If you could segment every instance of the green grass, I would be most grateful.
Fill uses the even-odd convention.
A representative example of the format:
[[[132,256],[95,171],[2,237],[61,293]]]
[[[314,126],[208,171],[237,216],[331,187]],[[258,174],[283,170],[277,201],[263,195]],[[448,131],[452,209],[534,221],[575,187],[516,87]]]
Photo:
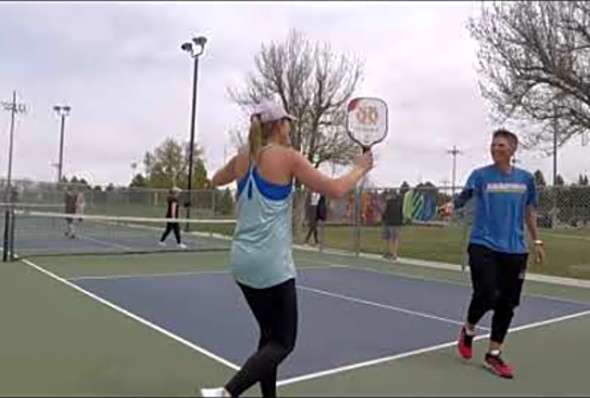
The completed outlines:
[[[529,260],[529,271],[539,273],[558,276],[590,279],[590,230],[540,230],[540,237],[544,240],[547,259],[544,264],[535,264],[531,256]],[[406,226],[401,229],[399,256],[403,257],[458,264],[462,262],[464,239],[462,227],[453,227]],[[355,251],[355,228],[351,226],[328,226],[325,227],[325,247],[349,251]],[[385,253],[387,246],[382,237],[382,228],[378,226],[361,228],[361,251],[368,253]],[[303,239],[300,235],[296,240],[299,244]]]

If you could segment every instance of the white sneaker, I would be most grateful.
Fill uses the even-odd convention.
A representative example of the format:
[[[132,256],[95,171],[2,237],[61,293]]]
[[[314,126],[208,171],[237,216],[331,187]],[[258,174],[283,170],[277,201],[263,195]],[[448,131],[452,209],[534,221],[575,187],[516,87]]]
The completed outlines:
[[[226,392],[224,388],[204,388],[200,390],[202,398],[203,397],[229,397],[229,394]]]
[[[187,247],[184,243],[180,243],[179,245],[178,243],[178,248],[182,249],[186,249]]]
[[[158,241],[158,245],[162,247],[165,247],[166,245],[166,243],[161,241]]]

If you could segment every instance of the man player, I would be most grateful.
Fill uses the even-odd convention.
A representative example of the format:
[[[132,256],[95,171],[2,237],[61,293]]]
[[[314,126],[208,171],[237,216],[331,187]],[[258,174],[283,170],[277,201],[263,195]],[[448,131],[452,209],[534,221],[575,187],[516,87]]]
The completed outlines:
[[[179,214],[178,194],[180,191],[180,189],[174,186],[170,191],[167,202],[167,209],[166,218],[178,219]],[[183,249],[187,246],[181,242],[180,229],[178,222],[167,222],[165,231],[164,231],[158,244],[161,246],[165,246],[165,241],[170,232],[173,231],[177,242],[178,247]]]
[[[476,325],[486,312],[492,310],[493,314],[489,347],[484,359],[484,365],[497,375],[504,378],[513,378],[513,369],[501,357],[502,345],[507,334],[514,313],[514,309],[519,303],[528,257],[523,226],[525,224],[534,243],[535,262],[542,262],[545,256],[542,242],[538,237],[535,210],[537,203],[537,194],[532,174],[512,166],[511,159],[517,148],[518,140],[516,134],[503,129],[494,132],[490,149],[493,164],[474,170],[469,177],[463,191],[451,201],[441,207],[441,212],[448,217],[454,209],[463,207],[470,198],[475,199],[475,208],[468,252],[473,292],[465,324],[461,329],[457,347],[459,355],[464,359],[470,359],[472,355],[472,345]]]

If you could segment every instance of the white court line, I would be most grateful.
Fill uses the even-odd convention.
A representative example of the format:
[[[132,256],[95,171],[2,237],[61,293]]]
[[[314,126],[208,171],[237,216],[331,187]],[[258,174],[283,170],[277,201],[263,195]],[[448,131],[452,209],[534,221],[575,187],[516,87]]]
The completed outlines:
[[[74,240],[78,239],[80,240],[84,240],[95,243],[105,246],[110,247],[117,247],[126,250],[134,250],[130,247],[111,242],[100,240],[95,238],[91,238],[87,236],[80,234],[76,234],[76,238]],[[45,252],[55,252],[56,248],[41,248],[41,249],[29,247],[25,247],[21,248],[16,248],[23,252],[31,250],[35,250],[35,253],[30,254],[33,255]],[[74,248],[75,251],[78,248]],[[64,238],[65,239],[71,239],[69,238]],[[72,253],[76,254],[75,252]]]
[[[116,247],[121,248],[125,250],[133,250],[133,248],[123,245],[112,242],[100,240],[101,239],[91,238],[90,237],[83,235],[76,235],[77,240],[78,239],[85,240],[103,245],[111,247]]]
[[[406,278],[431,282],[444,283],[470,288],[472,286],[468,283],[465,283],[455,280],[443,278],[428,277],[387,270],[381,270],[369,268],[364,268],[356,265],[340,264],[335,264],[335,267],[347,268],[363,272],[375,273],[377,274],[404,277]],[[590,302],[542,294],[525,292],[522,296],[526,297],[539,298],[547,299],[570,304],[574,304],[586,306],[590,306]]]
[[[283,386],[336,374],[348,371],[367,367],[383,363],[390,362],[400,359],[415,356],[421,354],[435,351],[455,345],[457,341],[453,341],[420,349],[386,357],[376,359],[323,371],[279,381],[276,385]],[[590,310],[559,317],[509,329],[510,333],[518,332],[524,330],[531,329],[590,315]],[[474,338],[475,341],[488,338],[487,335],[479,335]]]
[[[230,270],[202,270],[200,271],[174,272],[172,273],[151,273],[129,274],[117,274],[94,276],[93,275],[87,276],[70,277],[65,279],[72,281],[81,280],[91,280],[95,279],[102,280],[132,278],[152,278],[163,277],[186,276],[208,274],[230,274]],[[311,269],[326,269],[344,267],[343,265],[332,265],[328,266],[311,266],[299,268],[300,271]]]
[[[375,307],[408,314],[430,319],[451,323],[463,326],[464,322],[416,311],[410,310],[405,308],[382,304],[349,296],[339,294],[312,288],[300,285],[296,285],[298,289],[345,300]],[[87,276],[66,278],[70,281],[91,280],[111,280],[135,278],[151,278],[164,277],[187,276],[196,276],[206,274],[228,274],[228,271],[196,271],[192,272],[164,273],[140,274],[128,274],[97,276]],[[304,267],[307,269],[328,269],[331,267]],[[490,331],[488,327],[476,326],[480,329]]]
[[[125,315],[144,325],[149,327],[174,340],[232,369],[237,371],[240,367],[160,327],[94,294],[89,292],[41,267],[40,267],[28,260],[21,260],[26,264],[40,272],[70,287],[112,309]],[[347,371],[370,366],[433,351],[452,346],[457,343],[453,341],[446,343],[395,355],[336,368],[280,381],[276,385],[282,386],[335,374]],[[509,332],[516,332],[589,315],[590,315],[590,310],[569,315],[517,327],[509,329]],[[488,337],[484,335],[476,336],[474,340],[479,340]]]
[[[363,304],[394,311],[459,325],[461,325],[465,322],[437,316],[422,312],[415,311],[401,307],[392,306],[326,291],[300,285],[296,285],[300,289]],[[207,270],[203,271],[196,271],[169,273],[129,274],[108,275],[100,276],[85,276],[68,278],[66,279],[72,281],[89,280],[112,280],[130,278],[151,278],[164,277],[187,276],[196,276],[205,274],[228,274],[228,270]],[[302,267],[300,270],[311,269],[350,268],[363,272],[365,271],[396,276],[403,276],[413,279],[440,282],[439,280],[426,278],[414,277],[411,275],[368,269],[367,270],[343,264],[330,264],[327,266],[316,266]],[[535,295],[537,297],[579,305],[590,305],[590,303],[557,298],[549,296]],[[480,326],[476,327],[482,330],[489,331],[491,328]],[[458,283],[454,283],[463,286],[467,286]]]
[[[527,273],[526,280],[536,282],[554,285],[569,286],[586,289],[590,289],[590,280],[554,276],[542,274],[531,273]],[[298,245],[294,245],[294,249],[308,253],[320,253],[351,258],[358,258],[372,260],[391,264],[391,261],[385,259],[380,255],[361,252],[358,257],[355,253],[330,249],[324,249],[321,253],[311,248],[307,248]],[[423,260],[410,258],[398,258],[398,262],[404,265],[416,265],[416,266],[440,269],[463,273],[460,264],[452,264],[427,260]]]
[[[214,360],[236,371],[240,369],[239,366],[201,347],[196,345],[181,337],[120,307],[107,300],[102,298],[51,272],[39,266],[28,260],[23,259],[22,262],[51,278],[79,292],[124,315],[136,321],[141,324],[150,328]]]
[[[319,259],[315,259],[311,260],[318,263],[331,264],[333,268],[347,268],[359,271],[379,274],[382,275],[398,276],[407,278],[417,280],[450,284],[470,288],[470,283],[463,282],[451,279],[434,277],[428,277],[389,270],[381,270],[359,266],[355,264],[341,264],[332,263],[328,261]],[[528,297],[535,297],[553,300],[559,302],[586,306],[590,305],[590,302],[548,295],[527,292],[522,295]],[[397,264],[402,265],[413,265],[410,263],[405,263],[404,260],[400,260]],[[396,263],[391,263],[392,265],[396,265]],[[388,262],[388,260],[382,260]],[[547,282],[553,284],[555,283]]]
[[[459,321],[422,312],[410,310],[405,308],[383,304],[366,300],[364,300],[353,297],[312,288],[298,285],[298,288],[302,290],[341,299],[348,301],[362,304],[393,311],[412,315],[458,325],[464,325],[465,321]],[[479,326],[475,326],[478,328],[487,331],[491,330],[490,328]]]
[[[111,275],[89,276],[69,277],[66,279],[70,281],[91,280],[110,280],[140,278],[153,278],[164,277],[187,276],[195,276],[203,274],[224,274],[228,273],[227,271],[217,270],[213,270],[209,271],[189,271],[185,272],[163,273],[155,273],[133,274],[115,274]]]
[[[465,287],[471,287],[470,283],[467,283],[452,279],[433,277],[428,277],[389,270],[381,270],[362,267],[355,264],[337,264],[319,259],[315,262],[327,264],[332,264],[333,268],[347,268],[359,271],[379,274],[383,275],[398,276],[411,279],[450,284]],[[555,301],[586,306],[590,305],[590,302],[560,297],[556,296],[525,292],[522,296],[529,297],[535,297],[553,300]],[[397,264],[402,265],[413,265],[410,263],[405,263],[404,260],[399,260]],[[555,284],[551,282],[544,282],[546,283]],[[392,265],[396,265],[396,263],[391,263]],[[389,262],[389,260],[382,260]]]

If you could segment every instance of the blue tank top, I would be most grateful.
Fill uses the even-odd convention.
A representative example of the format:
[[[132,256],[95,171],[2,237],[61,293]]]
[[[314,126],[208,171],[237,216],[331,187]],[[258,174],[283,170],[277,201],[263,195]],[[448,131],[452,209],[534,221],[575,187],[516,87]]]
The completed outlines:
[[[256,167],[250,164],[248,171],[237,183],[238,187],[237,198],[237,222],[232,242],[230,258],[230,267],[235,279],[240,283],[253,288],[267,288],[277,285],[297,276],[292,255],[292,184],[282,185],[275,184],[265,181],[258,173]]]

